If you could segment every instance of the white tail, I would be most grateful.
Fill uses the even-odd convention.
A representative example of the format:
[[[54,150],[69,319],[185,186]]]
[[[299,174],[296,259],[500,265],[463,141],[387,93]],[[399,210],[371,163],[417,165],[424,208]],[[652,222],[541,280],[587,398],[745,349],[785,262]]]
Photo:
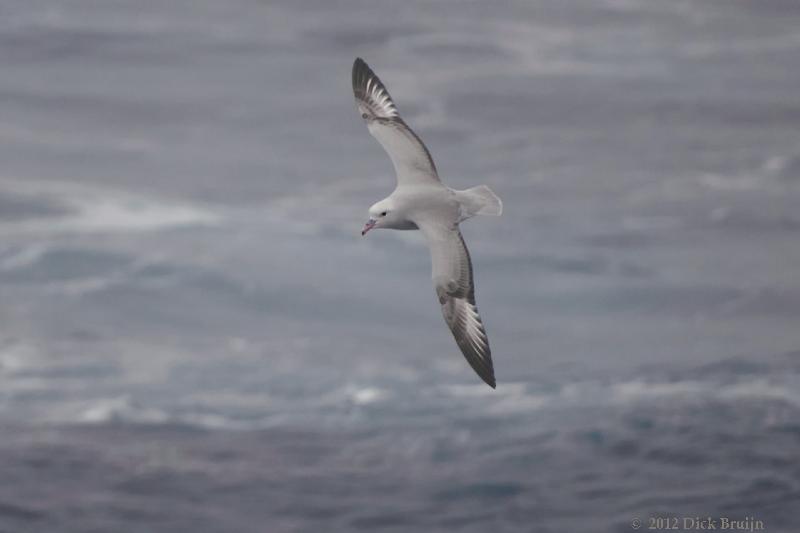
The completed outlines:
[[[487,185],[482,185],[461,191],[456,191],[462,210],[462,215],[464,219],[477,215],[489,215],[498,216],[502,214],[503,207],[502,202]]]

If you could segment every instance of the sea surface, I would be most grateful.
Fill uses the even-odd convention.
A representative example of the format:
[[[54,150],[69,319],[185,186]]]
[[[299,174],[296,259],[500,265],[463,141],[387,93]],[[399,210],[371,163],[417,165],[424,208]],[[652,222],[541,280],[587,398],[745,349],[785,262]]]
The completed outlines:
[[[676,520],[688,531],[703,518],[760,521],[768,533],[800,532],[800,2],[793,0],[553,0],[404,2],[204,0],[76,1],[6,0],[0,7],[0,533],[567,532],[628,532]],[[354,111],[350,67],[359,55],[383,78],[405,119],[428,144],[445,183],[458,189],[486,183],[505,201],[505,215],[465,221],[463,231],[474,261],[478,303],[491,340],[498,384],[492,391],[472,373],[446,329],[431,284],[428,250],[416,232],[360,232],[370,205],[392,192],[392,164]]]

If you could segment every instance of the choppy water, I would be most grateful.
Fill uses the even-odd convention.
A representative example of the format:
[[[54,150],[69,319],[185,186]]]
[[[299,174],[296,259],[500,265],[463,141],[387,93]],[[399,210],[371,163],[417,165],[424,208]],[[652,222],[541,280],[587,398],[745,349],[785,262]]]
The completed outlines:
[[[797,531],[800,499],[800,214],[800,4],[789,1],[578,1],[396,3],[391,7],[359,2],[193,2],[6,2],[0,10],[0,516],[0,532],[527,531],[630,531],[633,518],[710,516],[761,519],[770,533]],[[349,70],[355,56],[364,56],[387,83],[402,113],[429,145],[445,182],[456,188],[488,183],[505,201],[504,217],[469,221],[463,228],[475,262],[479,304],[492,341],[499,389],[483,386],[463,361],[442,322],[429,279],[429,258],[419,235],[384,232],[358,237],[367,207],[392,190],[392,166],[353,111]]]

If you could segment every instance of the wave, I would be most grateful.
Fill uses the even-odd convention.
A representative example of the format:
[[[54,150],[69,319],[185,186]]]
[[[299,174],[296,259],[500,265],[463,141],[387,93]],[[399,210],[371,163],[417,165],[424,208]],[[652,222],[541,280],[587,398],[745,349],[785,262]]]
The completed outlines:
[[[58,197],[59,210],[35,217],[31,215],[19,220],[0,221],[0,234],[9,236],[34,234],[107,233],[153,231],[179,227],[219,225],[223,219],[221,214],[204,207],[183,202],[165,200],[127,192],[61,183],[32,183],[24,184],[14,181],[4,180],[0,184],[5,191],[13,193],[15,197],[30,199],[31,202],[43,202],[46,198]]]
[[[601,409],[611,412],[668,405],[677,411],[702,407],[781,404],[793,411],[800,408],[800,380],[796,376],[790,380],[766,377],[737,380],[726,383],[710,380],[653,381],[641,377],[623,381],[607,383],[591,381],[569,383],[549,391],[524,383],[504,383],[494,392],[481,385],[443,385],[415,395],[399,386],[349,385],[318,394],[299,403],[297,398],[259,393],[215,393],[201,394],[169,406],[151,405],[144,399],[134,399],[134,393],[64,404],[47,410],[41,421],[58,424],[105,424],[110,423],[183,425],[208,429],[256,430],[285,425],[292,426],[369,425],[373,423],[409,422],[421,413],[436,416],[461,412],[480,417],[503,417],[510,420],[539,414],[580,413]]]

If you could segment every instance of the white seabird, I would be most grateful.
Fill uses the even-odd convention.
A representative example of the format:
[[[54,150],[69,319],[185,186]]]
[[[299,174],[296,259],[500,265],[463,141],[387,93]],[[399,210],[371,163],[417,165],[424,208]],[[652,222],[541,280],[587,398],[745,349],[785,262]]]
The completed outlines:
[[[353,64],[352,81],[357,107],[370,132],[380,143],[391,158],[397,176],[397,186],[391,195],[370,207],[368,221],[362,231],[362,235],[373,229],[381,228],[405,230],[421,230],[427,240],[432,260],[432,278],[444,317],[459,347],[471,366],[491,388],[496,386],[489,342],[476,306],[471,259],[459,229],[459,223],[477,214],[499,216],[502,212],[502,201],[485,185],[461,191],[450,189],[441,182],[429,151],[418,136],[403,121],[384,84],[360,57]]]

